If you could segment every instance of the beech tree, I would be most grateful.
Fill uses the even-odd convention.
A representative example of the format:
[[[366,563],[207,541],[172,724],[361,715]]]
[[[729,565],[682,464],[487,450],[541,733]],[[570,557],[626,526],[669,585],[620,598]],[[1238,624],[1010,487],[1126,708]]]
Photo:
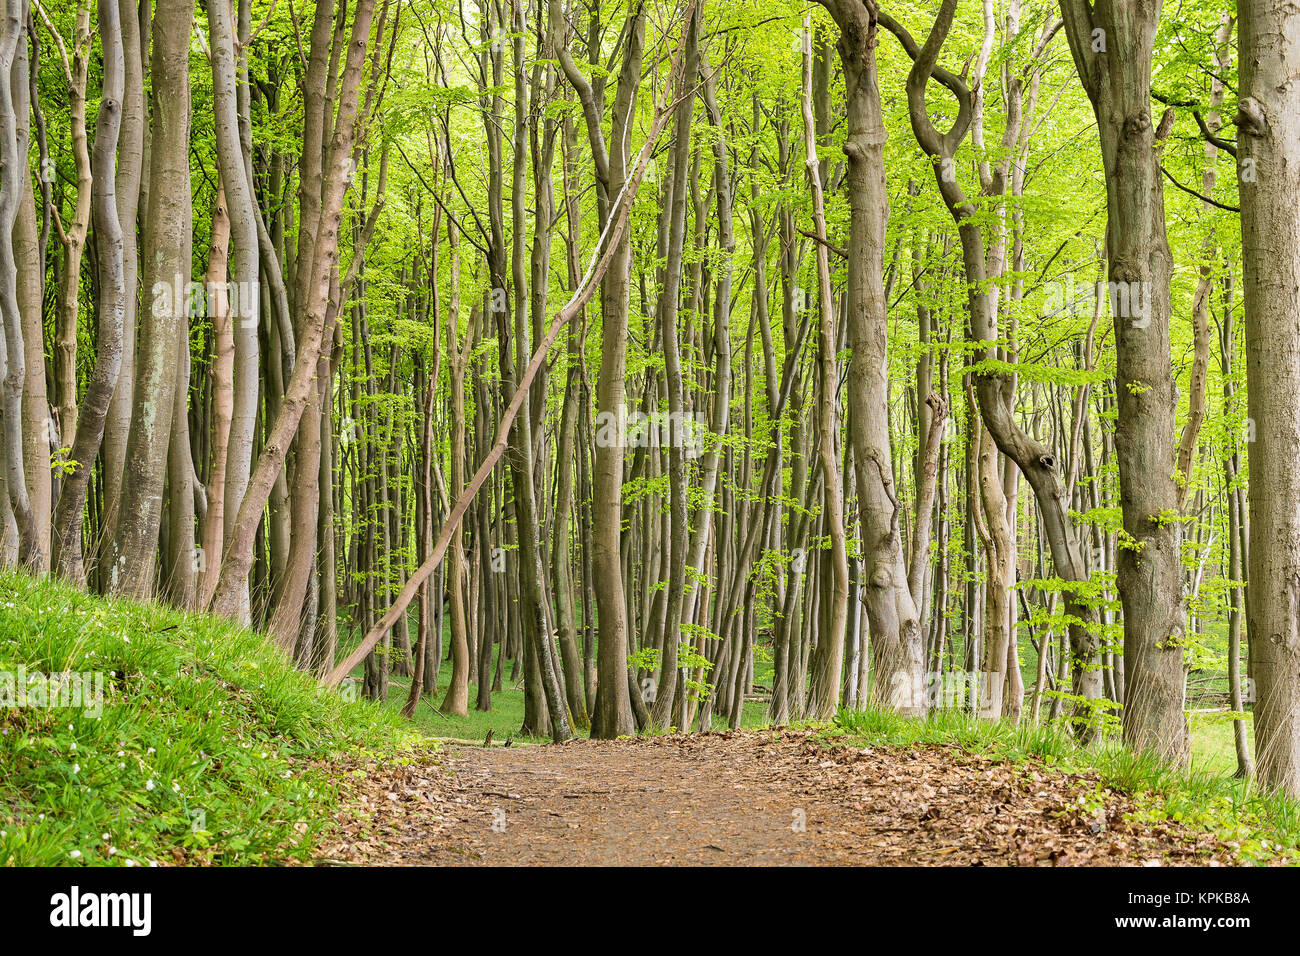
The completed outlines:
[[[5,8],[0,51],[0,563],[125,598],[162,601],[249,625],[328,686],[351,686],[423,724],[519,708],[518,733],[555,739],[836,720],[841,710],[962,711],[987,720],[1057,725],[1086,747],[1115,739],[1179,765],[1191,755],[1191,727],[1230,734],[1239,774],[1294,794],[1298,762],[1293,607],[1296,519],[1294,240],[1298,204],[1286,79],[1295,68],[1289,11],[1272,1],[1243,6],[1019,0],[834,0],[763,7],[719,0],[495,0],[472,8],[437,0],[207,3],[200,15],[169,0],[135,5],[44,0]]]
[[[1300,516],[1295,505],[1300,488],[1296,441],[1297,427],[1296,392],[1300,344],[1297,334],[1299,249],[1295,198],[1300,195],[1300,171],[1297,167],[1297,93],[1289,82],[1300,62],[1294,15],[1280,3],[1250,2],[1240,8],[1240,84],[1236,118],[1241,207],[1241,227],[1246,325],[1246,371],[1250,418],[1256,430],[1249,452],[1252,481],[1248,578],[1252,583],[1247,628],[1256,637],[1251,646],[1259,698],[1255,711],[1258,774],[1263,785],[1300,795],[1300,709],[1298,705],[1295,570],[1300,538]]]

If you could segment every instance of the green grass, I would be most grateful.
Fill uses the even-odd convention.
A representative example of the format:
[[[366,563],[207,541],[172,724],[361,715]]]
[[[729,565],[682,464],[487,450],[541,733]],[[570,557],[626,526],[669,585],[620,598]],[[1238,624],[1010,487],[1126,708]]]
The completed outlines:
[[[214,618],[124,601],[106,601],[56,582],[0,573],[0,674],[96,673],[102,681],[102,706],[66,707],[13,706],[17,699],[0,700],[0,865],[89,864],[149,865],[156,862],[243,864],[306,860],[332,821],[339,781],[314,763],[339,756],[408,754],[419,740],[393,713],[366,703],[349,703],[296,670],[258,634]]]
[[[1231,775],[1237,771],[1237,759],[1233,735],[1233,723],[1229,712],[1217,713],[1191,714],[1189,718],[1193,764],[1195,768],[1209,772]],[[1254,743],[1252,714],[1247,713],[1245,721],[1248,743],[1253,752]]]
[[[1113,740],[1091,747],[1081,747],[1059,726],[980,720],[959,711],[935,711],[924,719],[907,718],[886,711],[843,712],[822,735],[829,742],[859,746],[903,746],[919,744],[954,744],[967,751],[1019,763],[1032,758],[1064,771],[1096,770],[1104,785],[1133,795],[1142,813],[1153,819],[1169,819],[1215,833],[1239,848],[1242,862],[1267,862],[1282,856],[1294,861],[1300,849],[1300,804],[1277,795],[1261,793],[1252,782],[1233,778],[1236,762],[1229,721],[1193,721],[1193,760],[1186,771],[1169,767],[1149,755],[1134,753]]]
[[[532,738],[519,735],[524,715],[524,694],[522,685],[509,682],[510,666],[508,659],[503,665],[503,689],[491,695],[491,711],[475,711],[477,683],[469,683],[469,714],[462,717],[447,715],[441,708],[452,673],[451,661],[444,659],[439,666],[436,692],[423,697],[413,716],[413,723],[416,730],[429,737],[474,740],[482,739],[491,729],[496,740],[503,741],[511,735],[522,741],[542,742],[550,738]],[[394,716],[399,715],[407,700],[411,681],[408,677],[390,675],[388,698],[378,705]],[[340,632],[340,656],[356,646],[362,636],[355,632]],[[364,680],[364,663],[355,667],[349,676],[356,681]],[[450,645],[449,621],[444,620],[443,649]],[[412,642],[416,638],[413,625]]]

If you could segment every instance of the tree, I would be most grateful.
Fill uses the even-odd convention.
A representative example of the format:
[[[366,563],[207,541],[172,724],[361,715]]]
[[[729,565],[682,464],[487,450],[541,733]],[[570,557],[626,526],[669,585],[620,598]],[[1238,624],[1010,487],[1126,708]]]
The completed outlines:
[[[1175,764],[1188,760],[1188,730],[1184,710],[1183,660],[1186,629],[1181,563],[1181,528],[1173,470],[1175,462],[1172,424],[1177,404],[1170,357],[1170,277],[1172,265],[1165,227],[1163,183],[1158,145],[1169,133],[1164,120],[1158,128],[1151,117],[1152,48],[1160,13],[1160,3],[1128,4],[1099,0],[1091,9],[1085,0],[1061,0],[1064,28],[1078,74],[1097,118],[1107,185],[1107,253],[1109,289],[1113,289],[1118,425],[1115,436],[1124,530],[1118,556],[1118,586],[1124,614],[1126,692],[1123,715],[1124,741],[1135,749],[1150,751]]]
[[[1300,797],[1300,638],[1297,634],[1297,569],[1300,565],[1300,515],[1295,504],[1300,498],[1300,414],[1295,397],[1300,386],[1300,209],[1300,142],[1295,131],[1300,118],[1300,93],[1293,81],[1300,64],[1294,10],[1271,0],[1250,1],[1240,6],[1240,86],[1236,114],[1245,308],[1247,396],[1256,439],[1248,446],[1251,477],[1248,628],[1258,699],[1255,709],[1256,755],[1260,785]]]

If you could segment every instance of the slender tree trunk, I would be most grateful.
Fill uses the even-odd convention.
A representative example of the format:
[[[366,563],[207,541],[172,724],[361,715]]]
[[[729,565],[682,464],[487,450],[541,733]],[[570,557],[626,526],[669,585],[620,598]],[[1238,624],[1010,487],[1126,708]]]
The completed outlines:
[[[189,39],[193,18],[192,6],[173,0],[158,0],[153,17],[157,27],[152,49],[152,103],[149,201],[146,209],[142,257],[146,265],[145,282],[151,291],[152,305],[140,326],[133,420],[128,440],[119,514],[109,554],[108,591],[135,598],[153,597],[157,541],[161,518],[164,482],[177,384],[176,344],[180,330],[188,324],[188,301],[175,291],[187,288],[190,268],[189,73]]]
[[[599,632],[597,651],[598,680],[591,736],[609,740],[635,731],[628,685],[629,630],[620,564],[620,540],[624,450],[620,441],[602,441],[598,433],[595,450],[593,500],[593,558]],[[620,416],[625,409],[625,369],[631,259],[630,235],[623,232],[601,286],[602,328],[602,356],[597,388],[597,417]],[[606,194],[612,198],[622,191],[628,177],[626,140],[631,131],[637,87],[640,81],[644,34],[644,10],[639,6],[632,14],[625,31],[623,63],[614,106],[614,124],[611,131]],[[600,140],[602,128],[588,117],[590,139]]]
[[[651,725],[665,727],[671,724],[676,700],[678,657],[681,640],[687,554],[689,543],[685,453],[684,388],[677,325],[686,225],[687,178],[695,97],[687,96],[677,106],[671,162],[671,202],[668,208],[668,245],[663,283],[656,308],[660,340],[663,347],[670,427],[668,456],[669,490],[669,534],[667,540],[668,573],[663,622],[661,664],[651,712]],[[698,35],[700,11],[698,7],[685,27],[685,71],[682,85],[693,86],[699,67]]]
[[[123,234],[115,190],[115,168],[125,83],[124,48],[117,0],[98,0],[98,20],[103,56],[103,84],[93,152],[92,214],[96,233],[95,248],[99,273],[99,294],[95,369],[83,400],[70,456],[73,464],[64,479],[53,517],[53,561],[57,574],[81,584],[86,582],[82,551],[82,524],[92,464],[99,453],[112,396],[117,385],[122,359],[122,340],[127,294],[125,283]],[[188,358],[188,336],[180,337]]]
[[[885,129],[881,112],[875,54],[878,32],[875,7],[855,5],[843,0],[825,3],[842,32],[838,45],[848,84],[848,137],[844,148],[848,159],[848,192],[851,211],[847,313],[851,349],[848,388],[862,536],[865,596],[874,671],[872,702],[912,715],[924,713],[924,638],[909,586],[899,526],[901,505],[894,479],[888,420],[887,310],[883,290],[884,243],[888,204],[884,178]]]
[[[122,236],[123,283],[125,295],[121,342],[121,360],[117,382],[111,399],[102,442],[104,519],[101,530],[103,543],[111,542],[115,532],[128,437],[131,423],[135,374],[136,325],[140,298],[139,281],[141,272],[138,254],[137,223],[141,211],[142,183],[145,164],[145,141],[148,125],[144,79],[144,48],[138,4],[130,0],[118,0],[123,51],[124,81],[115,186],[118,220]]]
[[[211,608],[214,613],[246,621],[248,617],[246,606],[247,581],[253,562],[253,545],[260,520],[274,484],[283,467],[285,453],[316,386],[317,366],[334,273],[338,262],[338,246],[343,200],[351,178],[350,161],[358,111],[358,91],[374,10],[373,0],[359,0],[355,12],[342,75],[339,81],[338,106],[322,184],[321,227],[312,257],[312,277],[306,301],[297,302],[304,315],[304,334],[297,342],[298,352],[293,371],[235,519]]]
[[[804,85],[805,163],[813,198],[814,226],[818,240],[816,252],[819,287],[819,335],[818,344],[820,397],[819,410],[819,457],[822,470],[823,505],[822,520],[830,538],[829,569],[825,628],[818,631],[818,653],[815,659],[807,710],[808,717],[815,720],[828,720],[837,711],[847,623],[848,569],[843,514],[843,487],[835,445],[838,428],[835,396],[837,388],[837,335],[831,286],[825,217],[823,210],[821,166],[817,155],[811,97],[812,63],[809,18],[806,14],[804,46]]]
[[[0,30],[0,384],[2,388],[3,464],[7,485],[7,504],[17,524],[19,561],[27,567],[39,567],[44,561],[37,521],[34,515],[25,477],[22,394],[27,374],[22,320],[19,309],[18,270],[13,239],[15,222],[24,196],[23,181],[27,177],[28,117],[28,63],[25,51],[20,55],[18,47],[24,40],[25,7],[17,0],[10,0]]]

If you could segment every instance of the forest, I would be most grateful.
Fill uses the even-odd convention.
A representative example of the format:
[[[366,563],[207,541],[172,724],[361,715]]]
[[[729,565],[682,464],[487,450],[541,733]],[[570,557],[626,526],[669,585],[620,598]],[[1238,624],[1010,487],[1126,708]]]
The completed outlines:
[[[157,606],[215,626],[251,662],[283,658],[315,688],[449,741],[557,742],[876,723],[922,727],[943,719],[1057,735],[1081,751],[1134,754],[1179,774],[1198,767],[1283,801],[1300,799],[1300,11],[1278,0],[475,0],[6,0],[0,30],[0,557],[6,590],[32,613],[53,592],[70,607]],[[29,719],[4,705],[13,760]]]

